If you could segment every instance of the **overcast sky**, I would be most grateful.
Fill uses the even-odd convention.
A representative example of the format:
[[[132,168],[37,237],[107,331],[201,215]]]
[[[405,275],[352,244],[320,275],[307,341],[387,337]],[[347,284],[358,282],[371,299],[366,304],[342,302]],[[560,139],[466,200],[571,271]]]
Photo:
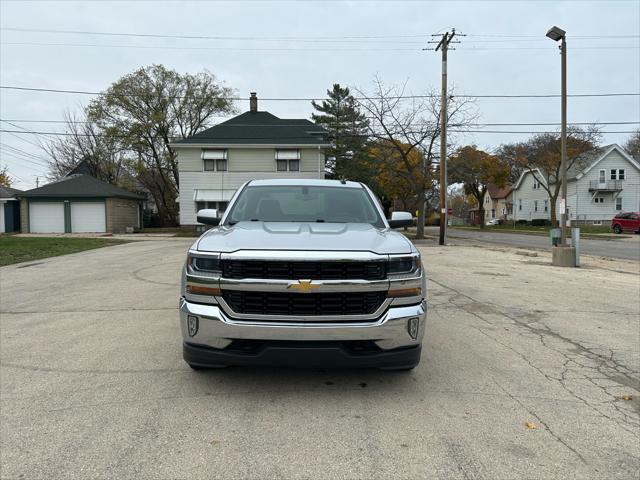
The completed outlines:
[[[1,35],[0,85],[73,90],[102,91],[124,74],[153,63],[161,63],[170,68],[193,74],[206,68],[244,97],[256,90],[259,97],[323,97],[333,83],[369,89],[376,73],[388,84],[406,82],[411,93],[418,94],[440,86],[440,53],[422,50],[431,34],[453,28],[467,35],[449,56],[449,78],[459,94],[481,95],[558,94],[560,89],[560,58],[556,44],[544,36],[548,28],[555,24],[568,31],[568,86],[569,94],[640,93],[640,1],[500,1],[380,2],[358,1],[221,1],[184,2],[156,1],[113,1],[75,2],[45,1],[0,1]],[[4,120],[60,120],[65,110],[79,110],[92,98],[86,95],[21,91],[0,89],[0,117]],[[560,99],[486,99],[476,101],[481,123],[531,123],[560,122]],[[568,122],[640,122],[640,96],[569,98]],[[19,154],[14,148],[42,158],[45,154],[36,147],[37,135],[1,133],[0,161],[17,179],[16,188],[34,188],[36,176],[47,174],[43,160]],[[260,101],[259,108],[285,118],[307,118],[313,110],[308,102]],[[233,39],[172,39],[17,31],[8,29],[23,29],[229,37]],[[457,140],[475,144],[488,149],[529,136],[521,133],[473,133]],[[14,122],[23,129],[50,132],[63,130],[62,124]],[[486,127],[490,130],[555,130],[553,126]],[[628,133],[606,133],[604,143],[625,143]],[[603,131],[630,131],[637,125],[603,125]],[[1,129],[19,129],[3,121]],[[248,102],[240,102],[238,108],[248,110]],[[274,37],[296,37],[275,42]]]

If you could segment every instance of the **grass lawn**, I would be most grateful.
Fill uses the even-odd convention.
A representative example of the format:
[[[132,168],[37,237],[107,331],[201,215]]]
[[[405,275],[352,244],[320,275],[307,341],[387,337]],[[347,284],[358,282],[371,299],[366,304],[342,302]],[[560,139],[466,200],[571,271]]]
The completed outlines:
[[[34,237],[0,236],[0,266],[29,261],[72,253],[108,246],[120,244],[129,242],[123,240],[96,238],[76,238],[54,237]]]
[[[484,231],[516,232],[529,233],[527,232],[535,233],[548,234],[551,227],[549,226],[537,226],[517,224],[509,223],[501,225],[486,226]],[[579,227],[581,234],[611,234],[613,233],[609,225],[603,225],[599,226],[595,225],[584,225]],[[461,226],[453,228],[460,228],[474,230],[479,230],[479,226]]]

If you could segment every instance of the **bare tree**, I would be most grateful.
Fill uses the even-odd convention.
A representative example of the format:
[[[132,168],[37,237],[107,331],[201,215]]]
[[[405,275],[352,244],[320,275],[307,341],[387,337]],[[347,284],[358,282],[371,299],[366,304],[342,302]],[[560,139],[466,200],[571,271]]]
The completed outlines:
[[[424,226],[426,193],[434,186],[435,164],[439,162],[440,110],[440,96],[433,91],[419,98],[406,98],[406,83],[400,86],[386,86],[379,77],[375,77],[373,90],[370,95],[359,89],[357,91],[363,99],[359,102],[369,119],[368,127],[370,136],[394,149],[397,155],[387,157],[397,158],[397,173],[410,184],[417,200],[418,208],[417,232],[416,239],[424,238]],[[456,124],[456,127],[467,126],[475,117],[474,101],[467,99],[458,99],[453,95],[449,101],[448,123]],[[416,151],[421,154],[423,161],[417,164],[412,161]]]
[[[561,140],[560,133],[541,133],[535,135],[529,140],[519,146],[518,161],[527,172],[531,173],[533,177],[548,194],[550,206],[550,219],[553,226],[557,224],[556,204],[561,188]],[[584,169],[591,160],[586,154],[597,147],[601,139],[601,131],[595,126],[590,126],[586,128],[570,127],[567,133],[567,158],[566,167],[569,174],[573,171]]]
[[[96,123],[89,120],[84,116],[74,115],[68,111],[64,113],[66,135],[58,137],[41,146],[49,158],[49,179],[54,180],[62,178],[82,163],[92,176],[109,183],[130,188],[132,187],[132,176],[127,170],[128,165],[126,151],[118,139],[111,136],[105,136],[103,131]]]

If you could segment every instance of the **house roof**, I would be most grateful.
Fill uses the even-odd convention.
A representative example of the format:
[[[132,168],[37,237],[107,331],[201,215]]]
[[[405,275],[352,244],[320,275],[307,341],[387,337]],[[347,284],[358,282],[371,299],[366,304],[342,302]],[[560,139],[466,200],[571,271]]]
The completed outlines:
[[[512,190],[512,186],[508,185],[502,188],[495,186],[497,185],[489,184],[487,190],[489,194],[492,199],[499,199],[508,197]]]
[[[580,163],[578,171],[574,171],[570,168],[567,172],[568,180],[579,179],[583,176],[603,159],[613,151],[615,150],[637,169],[640,170],[640,164],[622,148],[616,144],[612,144],[598,148],[586,153],[583,162],[575,162],[574,165]]]
[[[615,145],[611,144],[593,149],[578,156],[571,166],[567,170],[567,179],[570,180],[577,178],[584,171],[602,159]]]
[[[47,197],[62,197],[66,198],[81,197],[93,197],[102,198],[115,197],[141,200],[146,197],[115,186],[99,180],[89,175],[80,174],[66,177],[58,181],[50,183],[41,187],[24,192],[21,196],[28,198]]]
[[[13,198],[18,195],[19,195],[23,192],[22,191],[8,187],[0,185],[0,198],[4,198],[5,199],[9,198]]]
[[[173,146],[206,145],[239,145],[246,144],[253,145],[257,144],[272,145],[327,145],[326,137],[327,131],[323,128],[306,119],[281,119],[266,111],[248,111],[190,137],[174,142]]]

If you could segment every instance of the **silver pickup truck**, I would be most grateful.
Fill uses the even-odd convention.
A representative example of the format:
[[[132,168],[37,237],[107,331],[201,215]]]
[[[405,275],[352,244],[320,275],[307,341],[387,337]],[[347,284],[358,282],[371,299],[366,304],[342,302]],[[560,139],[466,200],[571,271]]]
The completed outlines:
[[[362,183],[331,180],[261,180],[247,182],[236,192],[222,218],[213,210],[199,210],[198,222],[216,226],[202,235],[189,249],[183,274],[179,309],[184,359],[193,369],[216,368],[232,365],[303,366],[308,367],[374,367],[393,370],[409,370],[419,364],[426,317],[426,282],[419,252],[407,238],[391,229],[410,225],[411,214],[396,211],[388,222],[374,194]]]

